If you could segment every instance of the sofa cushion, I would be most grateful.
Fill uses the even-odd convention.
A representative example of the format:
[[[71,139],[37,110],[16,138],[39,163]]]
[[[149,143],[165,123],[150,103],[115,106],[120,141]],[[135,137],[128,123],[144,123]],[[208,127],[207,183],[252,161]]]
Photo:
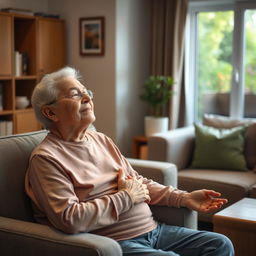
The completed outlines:
[[[179,189],[182,189],[187,191],[191,191],[199,189],[212,189],[217,191],[221,193],[223,198],[224,197],[228,199],[228,203],[225,207],[245,197],[250,196],[252,186],[256,183],[256,173],[252,171],[242,172],[221,170],[197,169],[183,169],[178,172],[178,185]],[[199,214],[199,219],[202,221],[211,221],[212,215],[210,214]],[[256,186],[255,188],[255,197],[256,195]]]
[[[193,159],[191,166],[193,168],[221,169],[232,170],[238,170],[243,171],[247,170],[245,158],[243,153],[244,149],[244,135],[246,127],[242,126],[236,127],[229,129],[220,129],[212,127],[199,124],[195,124],[195,147]]]
[[[248,127],[245,136],[245,146],[244,153],[248,169],[254,169],[256,165],[256,119],[249,118],[237,119],[219,115],[207,114],[205,114],[203,118],[203,124],[217,128],[232,128],[238,126],[244,125],[248,125]]]

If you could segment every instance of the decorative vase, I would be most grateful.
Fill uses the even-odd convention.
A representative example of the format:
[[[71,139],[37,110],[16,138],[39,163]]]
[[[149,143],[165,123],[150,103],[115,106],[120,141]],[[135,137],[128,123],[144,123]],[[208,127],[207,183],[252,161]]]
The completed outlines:
[[[154,134],[154,133],[158,133],[168,131],[168,127],[169,119],[168,117],[159,117],[149,116],[145,116],[144,122],[145,130],[145,135],[148,137]]]

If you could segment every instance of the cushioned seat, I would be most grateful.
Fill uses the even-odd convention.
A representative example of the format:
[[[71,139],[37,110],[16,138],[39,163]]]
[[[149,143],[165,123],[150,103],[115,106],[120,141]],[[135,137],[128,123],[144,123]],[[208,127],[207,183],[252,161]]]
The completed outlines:
[[[252,171],[243,172],[237,171],[218,170],[200,169],[185,169],[179,171],[178,186],[179,188],[191,191],[201,188],[213,189],[221,192],[223,196],[229,199],[228,205],[232,204],[237,201],[245,197],[248,197],[254,193],[256,198],[256,186],[252,191],[252,188],[256,182],[256,173]],[[211,221],[211,215],[199,214],[200,221]]]

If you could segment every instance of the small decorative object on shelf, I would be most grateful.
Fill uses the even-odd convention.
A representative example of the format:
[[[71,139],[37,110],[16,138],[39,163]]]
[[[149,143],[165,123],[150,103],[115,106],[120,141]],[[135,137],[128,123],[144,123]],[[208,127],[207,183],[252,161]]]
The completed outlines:
[[[2,12],[6,12],[20,14],[34,16],[34,12],[33,14],[32,10],[27,9],[15,8],[2,8],[1,10]]]
[[[19,109],[24,109],[29,106],[29,99],[25,96],[16,96],[16,108]]]
[[[57,19],[60,18],[60,15],[56,14],[52,14],[41,12],[37,12],[33,14],[36,16],[37,16],[49,18],[53,18]]]

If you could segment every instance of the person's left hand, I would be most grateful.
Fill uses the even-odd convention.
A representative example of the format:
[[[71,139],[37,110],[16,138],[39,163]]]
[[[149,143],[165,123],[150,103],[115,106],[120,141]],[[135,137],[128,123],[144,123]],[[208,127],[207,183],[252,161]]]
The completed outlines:
[[[201,189],[203,190],[196,190],[192,192],[188,193],[185,193],[181,202],[181,205],[191,209],[194,210],[205,213],[210,213],[215,211],[221,208],[224,204],[228,202],[228,200],[224,198],[215,198],[221,196],[221,193],[211,190]]]

